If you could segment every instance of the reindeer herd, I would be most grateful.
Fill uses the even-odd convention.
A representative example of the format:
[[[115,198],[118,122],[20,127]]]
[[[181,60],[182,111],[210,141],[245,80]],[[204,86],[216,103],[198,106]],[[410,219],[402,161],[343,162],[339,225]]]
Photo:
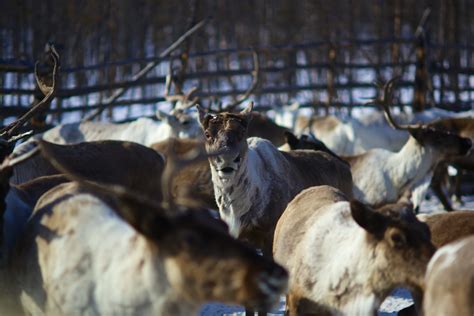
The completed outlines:
[[[263,113],[253,112],[253,101],[240,111],[235,108],[247,99],[256,85],[257,78],[242,98],[217,112],[200,107],[193,91],[169,95],[170,75],[164,97],[176,105],[170,113],[157,112],[157,120],[143,118],[124,124],[85,122],[60,125],[15,144],[30,134],[18,132],[26,121],[25,117],[2,129],[0,147],[0,188],[2,220],[0,281],[1,285],[0,311],[4,315],[194,315],[204,303],[216,301],[244,306],[248,315],[268,313],[286,294],[286,314],[291,315],[373,315],[393,289],[403,286],[411,291],[415,304],[402,313],[416,315],[474,315],[474,212],[468,211],[416,214],[430,184],[448,211],[453,208],[444,191],[447,165],[451,165],[461,172],[472,168],[471,144],[474,134],[472,113],[455,114],[444,112],[441,119],[426,120],[433,114],[396,115],[391,112],[395,79],[386,84],[380,97],[372,101],[382,109],[388,124],[379,119],[343,121],[333,116],[293,116],[286,126],[278,125]],[[56,80],[45,80],[34,73],[48,102],[56,90]],[[53,56],[55,63],[53,79],[57,72],[57,56]]]

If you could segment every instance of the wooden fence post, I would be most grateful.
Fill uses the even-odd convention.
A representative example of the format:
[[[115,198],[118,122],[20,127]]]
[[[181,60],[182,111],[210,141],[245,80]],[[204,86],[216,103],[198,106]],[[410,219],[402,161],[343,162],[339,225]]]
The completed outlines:
[[[327,73],[327,91],[328,95],[327,100],[327,108],[329,108],[334,101],[335,97],[335,71],[336,51],[335,46],[331,43],[329,46],[328,53],[328,57],[329,65]]]
[[[416,39],[415,43],[416,47],[415,51],[416,53],[416,66],[414,88],[414,99],[412,107],[414,112],[420,112],[424,110],[426,105],[427,81],[426,58],[426,51],[425,42],[423,37],[424,36],[420,34]]]

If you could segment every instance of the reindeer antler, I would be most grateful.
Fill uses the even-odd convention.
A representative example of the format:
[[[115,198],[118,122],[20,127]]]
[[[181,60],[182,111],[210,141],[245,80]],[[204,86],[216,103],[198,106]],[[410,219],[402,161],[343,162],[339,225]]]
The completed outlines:
[[[400,130],[410,130],[422,128],[422,124],[411,124],[403,125],[396,122],[392,115],[390,107],[392,106],[393,102],[394,87],[396,82],[401,78],[397,76],[391,79],[382,86],[381,82],[376,84],[378,88],[382,90],[382,92],[378,98],[373,99],[365,104],[376,104],[381,105],[384,111],[384,114],[387,121],[392,128]]]
[[[250,94],[251,95],[258,85],[259,81],[259,75],[260,69],[259,64],[259,60],[257,52],[254,49],[252,52],[254,69],[251,73],[252,75],[252,83],[251,85],[243,95],[235,101],[222,107],[222,111],[230,112],[234,110],[236,107],[249,98]]]
[[[176,107],[177,102],[181,102],[180,103],[179,109],[183,110],[188,109],[192,107],[199,102],[199,97],[195,97],[191,100],[191,96],[197,91],[198,87],[193,87],[186,93],[182,91],[182,89],[175,84],[175,95],[170,95],[171,85],[174,82],[172,64],[172,60],[170,60],[169,65],[169,69],[168,74],[166,77],[164,97],[166,101],[174,103],[174,107]]]
[[[28,136],[28,134],[23,134],[14,136],[14,133],[26,123],[37,112],[46,104],[48,104],[53,98],[57,90],[57,84],[59,61],[59,55],[54,46],[55,45],[50,45],[50,55],[54,63],[51,82],[49,86],[45,80],[38,75],[37,66],[38,62],[35,63],[35,67],[34,72],[36,81],[40,89],[44,95],[44,98],[39,102],[31,109],[21,117],[12,123],[0,130],[0,137],[4,137],[4,141],[10,142],[8,143],[14,142],[23,137]]]

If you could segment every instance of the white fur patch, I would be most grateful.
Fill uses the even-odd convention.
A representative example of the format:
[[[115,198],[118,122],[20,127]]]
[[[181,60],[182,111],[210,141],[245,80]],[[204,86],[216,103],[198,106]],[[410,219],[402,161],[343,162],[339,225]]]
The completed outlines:
[[[62,144],[72,144],[86,141],[107,140],[111,140],[132,141],[147,146],[166,139],[172,136],[177,137],[185,137],[190,136],[197,137],[202,134],[197,119],[186,126],[178,124],[174,127],[166,122],[158,122],[148,118],[140,118],[132,122],[117,124],[105,122],[88,122],[64,124],[55,127],[47,131],[41,135],[42,139],[55,143]]]
[[[364,164],[357,165],[357,168],[352,168],[354,187],[354,196],[364,202],[373,205],[377,205],[396,202],[399,198],[406,190],[415,191],[413,195],[414,201],[418,206],[423,199],[432,176],[432,169],[436,161],[434,153],[418,145],[415,139],[411,138],[397,154],[383,149],[374,149],[368,152],[364,157]]]
[[[242,224],[241,217],[252,209],[258,209],[263,210],[269,202],[272,184],[271,179],[277,177],[282,177],[282,164],[286,162],[280,152],[268,140],[252,137],[247,140],[248,144],[248,152],[240,167],[231,179],[221,179],[214,168],[211,164],[211,170],[217,202],[222,195],[222,202],[218,205],[221,218],[228,224],[231,235],[235,237],[239,236]],[[243,180],[238,187],[236,182],[243,173],[248,180],[249,184],[245,187]],[[233,191],[230,194],[231,186]],[[255,194],[258,190],[259,194]]]
[[[469,239],[465,239],[446,245],[437,250],[431,259],[428,265],[426,274],[429,275],[436,264],[437,270],[442,270],[451,266],[457,259],[457,255],[458,251],[462,249],[465,245],[469,243]]]

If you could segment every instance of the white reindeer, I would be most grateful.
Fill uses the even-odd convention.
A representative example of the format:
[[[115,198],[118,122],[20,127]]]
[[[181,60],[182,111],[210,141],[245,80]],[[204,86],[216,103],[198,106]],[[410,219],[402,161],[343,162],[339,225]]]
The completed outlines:
[[[424,315],[435,316],[453,315],[460,316],[472,316],[474,313],[474,269],[473,261],[474,255],[474,236],[470,236],[446,245],[440,248],[435,254],[429,263],[426,275],[426,288],[423,301],[423,309]]]
[[[328,146],[332,150],[336,153],[344,156],[361,154],[371,149],[378,148],[382,148],[391,151],[399,151],[408,140],[409,134],[405,131],[394,130],[387,125],[382,112],[378,111],[359,118],[354,117],[343,119],[331,115],[323,117],[298,117],[297,123],[294,130],[296,134],[311,132]],[[474,111],[470,111],[459,114],[439,109],[434,108],[419,113],[407,114],[401,113],[395,116],[396,120],[405,124],[416,123],[427,123],[439,118],[456,117],[473,117]]]
[[[439,162],[449,157],[467,154],[471,147],[471,140],[443,130],[438,130],[422,124],[402,125],[398,124],[391,115],[390,108],[392,98],[394,78],[385,84],[383,96],[375,102],[382,104],[388,122],[394,129],[408,132],[410,136],[405,144],[397,153],[384,149],[372,149],[360,155],[342,157],[351,164],[354,186],[354,196],[361,201],[376,207],[384,204],[397,202],[404,194],[411,194],[415,208],[419,206],[430,183],[434,169]]]
[[[120,185],[107,186],[86,180],[72,173],[53,158],[49,157],[57,169],[80,183],[64,183],[46,192],[39,200],[14,253],[10,273],[17,287],[21,304],[26,313],[37,315],[189,315],[196,313],[200,305],[209,301],[218,301],[258,308],[270,308],[278,301],[280,293],[286,289],[287,275],[284,269],[270,260],[260,256],[251,249],[202,221],[196,210],[186,210],[172,216],[168,214],[178,211],[178,207],[168,200],[168,210],[145,195],[134,193]]]
[[[227,113],[209,114],[199,108],[200,120],[206,139],[206,150],[211,152],[220,151],[224,153],[209,159],[215,195],[221,218],[229,225],[230,232],[233,236],[251,241],[256,247],[261,247],[266,255],[270,255],[274,228],[279,217],[290,200],[303,189],[311,186],[325,184],[340,188],[346,194],[351,195],[352,189],[352,180],[348,165],[336,158],[326,153],[302,150],[286,152],[280,151],[268,141],[260,138],[247,138],[247,131],[250,120],[253,103],[251,103],[244,110],[237,114]]]
[[[355,200],[349,202],[345,195],[337,189],[327,186],[318,186],[305,189],[291,201],[279,220],[276,228],[273,251],[275,260],[287,268],[290,274],[290,282],[287,300],[287,310],[290,315],[374,315],[382,301],[395,287],[405,286],[419,294],[422,290],[425,270],[429,260],[435,249],[431,243],[428,226],[417,220],[410,209],[400,209],[396,205],[394,210],[389,206],[377,211]]]

